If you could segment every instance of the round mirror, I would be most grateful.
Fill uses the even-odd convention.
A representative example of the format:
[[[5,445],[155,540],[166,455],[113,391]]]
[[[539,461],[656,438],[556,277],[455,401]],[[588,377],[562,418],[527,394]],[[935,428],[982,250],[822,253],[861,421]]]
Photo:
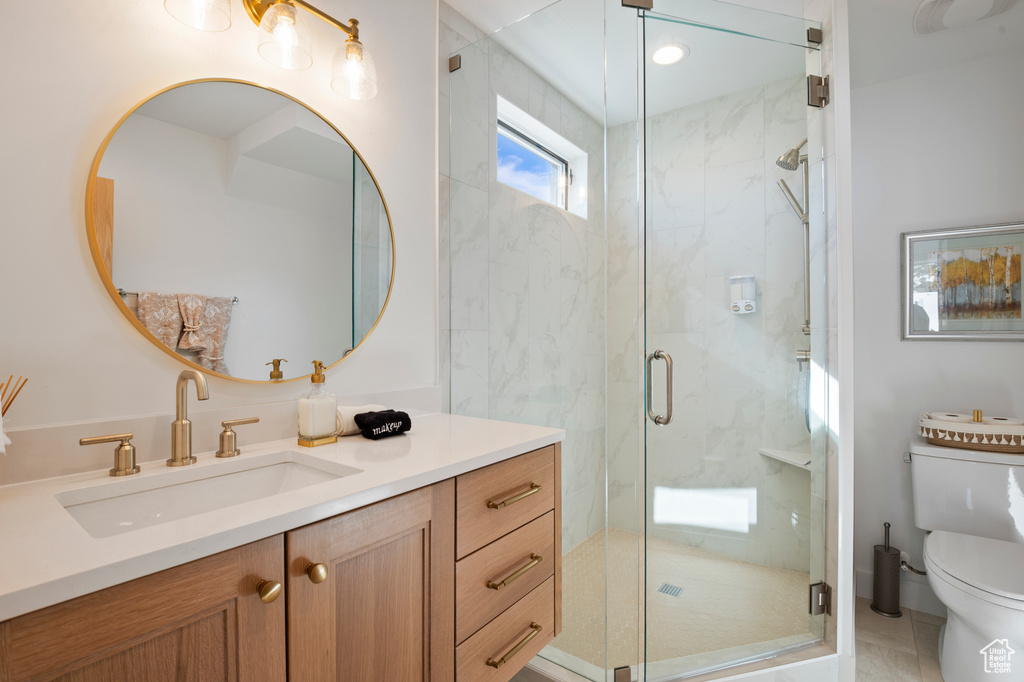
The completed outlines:
[[[373,330],[387,302],[393,277],[394,252],[391,219],[375,178],[347,139],[321,116],[293,98],[273,90],[240,81],[206,80],[180,84],[157,93],[128,112],[104,141],[94,161],[87,185],[86,214],[90,245],[96,265],[111,296],[133,325],[165,352],[205,372],[246,381],[292,380],[310,375],[312,359],[336,365]]]

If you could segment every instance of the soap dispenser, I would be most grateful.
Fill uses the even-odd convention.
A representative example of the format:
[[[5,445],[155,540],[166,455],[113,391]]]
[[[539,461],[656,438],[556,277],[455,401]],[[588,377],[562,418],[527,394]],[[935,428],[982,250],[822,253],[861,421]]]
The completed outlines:
[[[313,447],[337,442],[337,400],[335,395],[326,391],[324,387],[325,379],[323,362],[317,360],[313,361],[314,369],[311,379],[313,386],[310,392],[300,397],[298,407],[298,446]]]

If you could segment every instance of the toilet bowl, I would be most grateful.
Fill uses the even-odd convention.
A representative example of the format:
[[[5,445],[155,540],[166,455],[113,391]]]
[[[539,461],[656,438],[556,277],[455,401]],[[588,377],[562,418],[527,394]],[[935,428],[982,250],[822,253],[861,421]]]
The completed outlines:
[[[984,680],[1024,681],[1024,545],[1005,541],[945,531],[934,531],[925,538],[924,560],[930,586],[949,611],[940,642],[940,664],[944,682],[978,682]]]

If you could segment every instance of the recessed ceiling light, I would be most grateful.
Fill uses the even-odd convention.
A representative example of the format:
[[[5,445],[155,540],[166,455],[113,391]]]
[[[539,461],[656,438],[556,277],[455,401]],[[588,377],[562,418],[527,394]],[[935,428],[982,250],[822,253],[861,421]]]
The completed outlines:
[[[690,51],[689,47],[683,44],[668,44],[659,48],[653,53],[652,58],[655,63],[662,65],[667,65],[675,63],[689,56]]]
[[[1016,4],[1018,0],[922,0],[915,11],[914,30],[918,35],[924,35],[952,28],[960,28],[1002,13],[1010,9]]]

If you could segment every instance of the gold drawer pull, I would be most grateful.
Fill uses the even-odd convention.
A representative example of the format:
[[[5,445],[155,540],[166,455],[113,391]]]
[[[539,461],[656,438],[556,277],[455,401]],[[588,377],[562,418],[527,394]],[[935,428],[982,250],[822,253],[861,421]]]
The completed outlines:
[[[498,590],[509,585],[534,567],[542,561],[542,557],[534,553],[530,554],[530,562],[520,568],[503,580],[499,582],[488,581],[486,585],[489,589]]]
[[[541,490],[541,486],[532,482],[530,485],[530,489],[524,492],[507,499],[501,502],[488,501],[486,506],[491,509],[501,509],[524,499],[529,496],[533,495]]]
[[[491,658],[487,659],[486,664],[496,669],[500,668],[503,665],[516,654],[541,632],[542,626],[535,622],[531,622],[530,627],[532,631],[528,634],[506,654],[502,658],[497,661]]]

